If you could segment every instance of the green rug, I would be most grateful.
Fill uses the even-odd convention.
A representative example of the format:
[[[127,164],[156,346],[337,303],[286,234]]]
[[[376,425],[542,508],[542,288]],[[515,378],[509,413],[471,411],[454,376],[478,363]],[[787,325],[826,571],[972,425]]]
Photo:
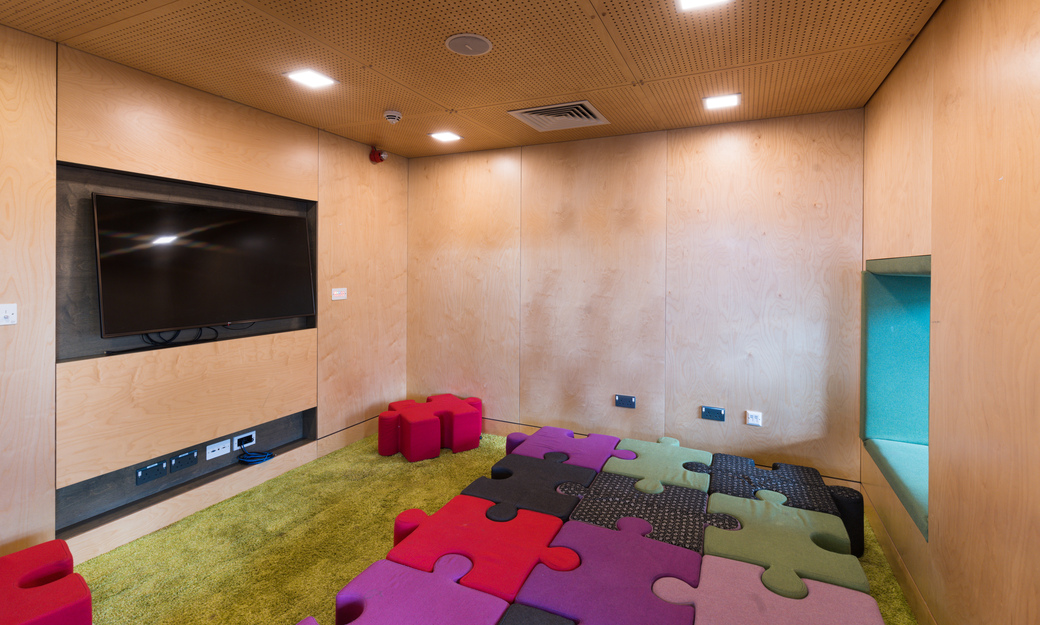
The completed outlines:
[[[315,616],[321,625],[334,625],[334,597],[339,590],[371,563],[384,557],[392,546],[394,517],[409,507],[433,513],[504,456],[505,437],[484,435],[480,448],[455,455],[445,449],[439,458],[412,464],[400,456],[380,457],[374,436],[319,459],[127,545],[75,566],[91,586],[95,625],[254,625],[294,625],[307,616]],[[887,625],[912,625],[915,621],[869,527],[866,553],[862,561]]]

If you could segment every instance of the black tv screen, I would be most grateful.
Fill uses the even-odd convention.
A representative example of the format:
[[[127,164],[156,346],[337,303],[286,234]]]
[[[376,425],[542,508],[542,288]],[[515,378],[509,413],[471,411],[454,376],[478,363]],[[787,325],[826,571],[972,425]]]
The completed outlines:
[[[315,315],[315,307],[309,238],[306,217],[270,214],[210,206],[93,194],[102,338]]]

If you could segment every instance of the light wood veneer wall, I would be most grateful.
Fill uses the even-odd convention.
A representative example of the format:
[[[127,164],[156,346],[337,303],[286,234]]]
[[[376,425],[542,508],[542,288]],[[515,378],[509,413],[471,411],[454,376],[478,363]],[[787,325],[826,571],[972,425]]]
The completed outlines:
[[[406,159],[393,157],[378,165],[370,163],[366,146],[324,132],[320,135],[318,251],[318,437],[324,437],[362,423],[385,409],[388,403],[406,396],[406,304],[408,168]],[[331,301],[331,288],[347,288],[347,300]]]
[[[862,111],[845,112],[522,148],[515,150],[413,160],[410,164],[408,393],[416,398],[431,392],[489,393],[491,419],[651,439],[671,434],[690,446],[753,456],[764,462],[783,461],[816,464],[833,477],[858,481],[859,279],[862,207]],[[700,422],[699,405],[719,403],[729,410],[726,423]],[[744,409],[764,410],[767,425],[759,430],[742,424]],[[637,395],[636,410],[614,408],[614,393]],[[520,165],[496,170],[490,165],[499,158]]]
[[[0,26],[0,221],[0,303],[18,305],[18,324],[0,327],[0,519],[0,556],[54,537],[54,481],[55,247],[55,44]]]
[[[869,483],[864,471],[864,486],[907,574],[911,589],[924,598],[924,615],[940,625],[1040,622],[1040,573],[1033,554],[1040,553],[1040,471],[1035,470],[1040,431],[1031,424],[1040,407],[1040,354],[1036,339],[1040,306],[1040,183],[1040,36],[1040,6],[1032,0],[946,0],[906,58],[907,74],[932,74],[931,88],[922,80],[891,81],[874,97],[880,107],[908,108],[905,115],[931,119],[930,171],[915,173],[908,184],[927,187],[931,205],[932,311],[929,452],[929,542],[906,530],[905,516],[881,484]],[[872,113],[874,100],[867,106],[868,136],[897,137],[899,122]],[[906,148],[902,141],[881,142],[878,160],[902,158]],[[913,207],[901,229],[920,228]],[[888,233],[867,228],[867,240],[885,241]]]

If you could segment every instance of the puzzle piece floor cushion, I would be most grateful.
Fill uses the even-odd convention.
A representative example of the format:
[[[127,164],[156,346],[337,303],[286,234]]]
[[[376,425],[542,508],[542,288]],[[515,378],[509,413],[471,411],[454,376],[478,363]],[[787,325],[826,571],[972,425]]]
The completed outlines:
[[[461,494],[490,500],[498,504],[489,510],[488,515],[492,520],[507,521],[515,517],[517,509],[525,509],[555,516],[566,522],[578,501],[578,497],[558,492],[556,488],[568,482],[583,487],[588,486],[598,474],[593,470],[585,467],[569,465],[548,459],[542,459],[511,453],[495,464],[491,471],[492,478],[480,477],[463,490]],[[563,459],[550,454],[558,460]]]
[[[709,485],[709,479],[707,475],[686,469],[683,465],[691,462],[711,465],[712,453],[681,447],[678,440],[670,437],[662,437],[655,443],[624,438],[618,445],[619,450],[635,451],[637,458],[630,460],[611,458],[604,464],[603,471],[619,474],[639,479],[636,486],[640,491],[648,493],[661,493],[665,484],[695,489],[707,492]]]
[[[609,458],[634,459],[636,455],[630,451],[616,449],[621,439],[613,436],[591,433],[586,438],[576,438],[573,431],[554,427],[547,426],[530,435],[519,432],[508,434],[506,445],[507,454],[516,454],[539,458],[544,458],[545,454],[555,452],[565,453],[568,457],[564,464],[586,467],[598,472],[602,470],[604,464]]]
[[[616,531],[576,521],[566,522],[552,543],[553,547],[569,547],[580,555],[581,565],[571,571],[555,571],[541,565],[535,568],[517,596],[517,602],[544,610],[575,621],[581,625],[691,625],[694,615],[692,607],[670,604],[658,598],[652,591],[653,581],[664,576],[676,577],[692,585],[699,582],[700,555],[685,549],[646,538],[651,529],[650,524],[640,519],[626,518],[618,522],[620,530]]]
[[[90,590],[82,576],[73,572],[73,558],[66,543],[61,540],[52,540],[0,557],[0,625],[90,625],[92,618]]]
[[[741,530],[731,531],[708,526],[705,536],[704,553],[738,560],[765,567],[761,582],[777,594],[796,599],[805,597],[808,591],[801,578],[813,579],[869,593],[869,585],[865,574],[857,559],[851,555],[848,537],[841,520],[837,516],[780,505],[783,496],[760,490],[759,496],[772,495],[773,501],[734,497],[718,493],[709,496],[708,512],[727,514],[736,518],[741,524]]]
[[[761,583],[762,567],[730,559],[706,556],[702,560],[699,586],[695,588],[675,578],[663,578],[654,583],[653,590],[657,596],[669,602],[695,605],[695,625],[744,625],[766,623],[773,625],[832,625],[838,621],[843,625],[884,625],[877,603],[869,594],[813,580],[804,580],[809,592],[804,599],[787,598],[772,592]]]
[[[563,524],[559,518],[526,510],[519,510],[513,520],[505,522],[489,520],[485,514],[495,503],[488,500],[459,494],[431,516],[415,508],[398,514],[394,529],[394,545],[386,559],[431,573],[438,558],[449,553],[464,555],[473,563],[472,569],[459,580],[461,584],[496,596],[511,602],[533,568],[540,562],[556,570],[571,570],[579,565],[578,555],[572,549],[548,546]]]
[[[470,560],[460,555],[447,555],[437,559],[432,574],[387,560],[376,561],[339,592],[336,598],[336,625],[455,625],[461,623],[469,625],[495,625],[510,605],[505,600],[456,583],[471,567]]]
[[[637,517],[649,522],[654,530],[646,537],[702,553],[705,527],[709,524],[725,529],[735,530],[741,528],[735,518],[719,514],[707,514],[708,495],[702,491],[674,486],[663,486],[662,493],[643,493],[635,488],[637,479],[607,472],[603,472],[596,475],[590,488],[584,489],[574,484],[561,485],[561,492],[583,496],[571,515],[571,519],[615,530],[618,521],[625,517]]]
[[[751,458],[725,454],[714,454],[710,465],[695,463],[687,467],[695,471],[711,474],[708,493],[718,492],[737,497],[754,498],[757,491],[762,489],[782,493],[788,498],[784,505],[836,515],[840,514],[819,471],[810,467],[774,462],[772,470],[757,468]]]
[[[849,537],[851,554],[858,558],[863,556],[865,547],[864,532],[864,502],[862,493],[852,488],[834,485],[828,487],[830,492]]]
[[[474,396],[464,400],[450,394],[429,396],[424,403],[406,400],[391,403],[388,410],[379,415],[378,428],[378,449],[380,454],[386,456],[400,452],[411,462],[438,457],[442,447],[447,447],[456,453],[476,448],[479,444],[481,428],[482,401]]]

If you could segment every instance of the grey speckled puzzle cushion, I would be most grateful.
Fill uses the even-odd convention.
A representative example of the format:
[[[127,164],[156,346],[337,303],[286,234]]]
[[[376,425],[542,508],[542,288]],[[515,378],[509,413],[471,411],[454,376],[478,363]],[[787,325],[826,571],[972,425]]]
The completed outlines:
[[[756,498],[756,491],[768,490],[780,493],[787,497],[786,506],[841,516],[830,491],[817,470],[809,467],[775,462],[772,470],[758,469],[752,459],[733,455],[715,453],[710,466],[700,463],[685,463],[684,468],[711,475],[708,492],[752,499]]]
[[[662,493],[643,493],[634,486],[638,479],[601,471],[587,490],[575,484],[563,484],[558,488],[563,493],[583,497],[571,514],[570,519],[616,530],[618,519],[625,517],[636,517],[648,521],[653,528],[649,538],[702,553],[705,527],[709,524],[723,529],[737,530],[740,526],[735,518],[722,514],[710,514],[706,512],[708,497],[707,493],[694,489],[664,485]]]

